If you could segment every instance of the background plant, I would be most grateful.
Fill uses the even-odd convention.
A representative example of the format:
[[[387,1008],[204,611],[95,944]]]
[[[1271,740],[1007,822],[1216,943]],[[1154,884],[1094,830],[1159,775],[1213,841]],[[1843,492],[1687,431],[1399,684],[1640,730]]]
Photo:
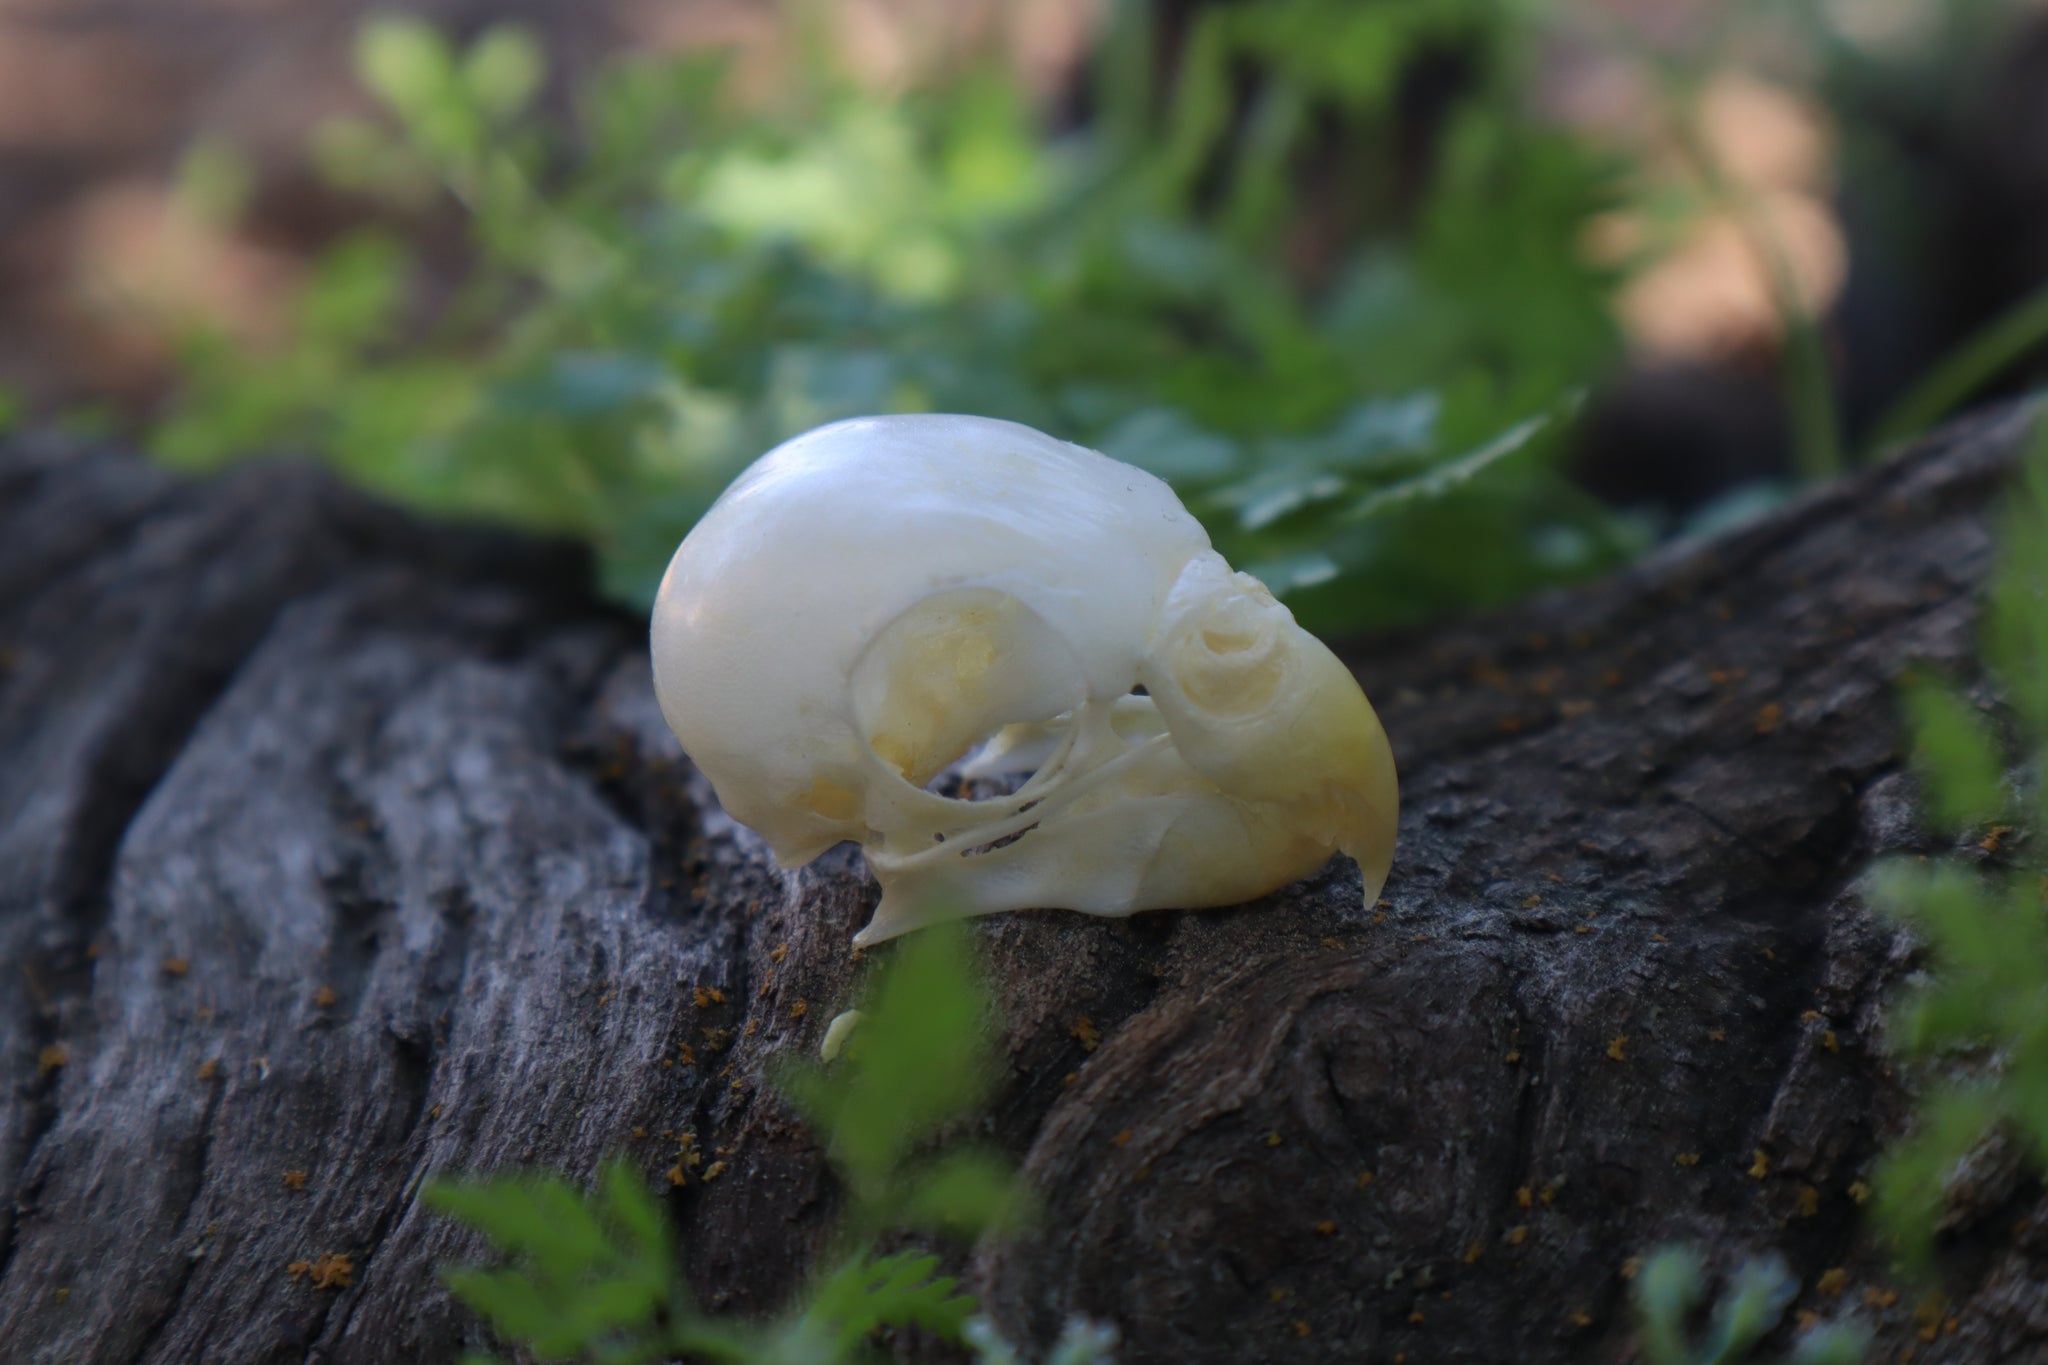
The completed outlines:
[[[1758,1344],[1777,1327],[1799,1288],[1780,1258],[1774,1256],[1748,1260],[1736,1270],[1702,1322],[1697,1321],[1708,1302],[1708,1280],[1700,1257],[1688,1248],[1664,1248],[1644,1263],[1634,1284],[1641,1343],[1648,1365],[1764,1365],[1753,1353]],[[1801,1338],[1784,1365],[1858,1365],[1868,1346],[1868,1331],[1856,1325],[1835,1324],[1818,1327]]]
[[[1028,1201],[1005,1161],[969,1144],[935,1142],[946,1128],[979,1107],[999,1071],[986,1043],[992,1023],[966,931],[944,924],[896,944],[864,1004],[851,1040],[835,1063],[784,1065],[779,1084],[824,1141],[845,1193],[839,1221],[806,1289],[773,1321],[757,1324],[707,1316],[696,1304],[680,1270],[668,1214],[627,1161],[608,1161],[588,1195],[559,1175],[530,1172],[430,1183],[422,1196],[429,1206],[482,1234],[498,1263],[447,1271],[449,1287],[505,1339],[543,1360],[587,1360],[612,1365],[689,1357],[755,1365],[809,1365],[869,1358],[873,1333],[884,1328],[915,1328],[973,1349],[990,1365],[1014,1365],[1019,1355],[987,1322],[974,1319],[975,1302],[938,1270],[940,1257],[915,1248],[881,1252],[881,1240],[917,1228],[967,1239],[1000,1232],[1029,1215]],[[1069,1325],[1047,1365],[1086,1365],[1108,1359],[1115,1333],[1078,1321]]]
[[[740,109],[711,58],[626,62],[580,91],[572,120],[535,108],[545,63],[519,31],[497,28],[460,49],[416,20],[382,20],[363,31],[358,66],[390,122],[331,125],[317,151],[333,180],[400,206],[452,198],[466,213],[475,261],[443,296],[423,306],[418,256],[391,236],[363,235],[325,256],[297,303],[295,341],[279,349],[190,335],[183,395],[152,438],[160,457],[193,469],[278,445],[311,449],[362,481],[415,504],[585,534],[602,548],[610,588],[643,603],[674,543],[742,465],[782,438],[831,418],[878,410],[958,410],[1013,418],[1106,450],[1170,479],[1230,556],[1287,594],[1310,622],[1331,629],[1466,610],[1619,562],[1641,547],[1641,531],[1572,489],[1548,458],[1553,418],[1619,351],[1600,272],[1584,264],[1575,235],[1614,195],[1611,159],[1524,116],[1522,85],[1536,30],[1514,12],[1477,4],[1361,7],[1325,0],[1204,12],[1167,89],[1144,5],[1124,4],[1103,43],[1095,118],[1051,138],[1015,84],[980,69],[892,98],[858,87],[821,58],[777,103]],[[1394,102],[1401,70],[1430,44],[1454,41],[1474,55],[1474,76],[1446,121],[1425,196],[1304,287],[1287,262],[1296,158],[1318,109],[1382,130],[1345,167],[1353,199],[1396,206]],[[1247,119],[1231,115],[1238,72],[1255,60],[1261,89]]]
[[[1981,643],[1986,686],[1975,693],[1933,675],[1915,679],[1905,697],[1916,765],[1937,827],[1957,835],[1966,851],[1927,862],[1894,862],[1877,870],[1876,900],[1924,938],[1929,974],[1901,1003],[1892,1023],[1895,1045],[1913,1060],[1924,1088],[1916,1133],[1891,1154],[1877,1180],[1878,1215],[1912,1260],[1925,1266],[1952,1187],[1965,1159],[1995,1133],[2010,1135],[2037,1169],[2048,1171],[2048,877],[2035,836],[2045,825],[2043,772],[2048,770],[2048,421],[2043,422],[2002,528]]]

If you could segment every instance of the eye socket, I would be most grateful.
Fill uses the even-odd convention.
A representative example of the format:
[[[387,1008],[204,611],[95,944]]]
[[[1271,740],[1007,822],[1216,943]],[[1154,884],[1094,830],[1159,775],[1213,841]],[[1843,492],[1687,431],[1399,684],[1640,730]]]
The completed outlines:
[[[849,679],[849,708],[863,740],[882,762],[914,787],[925,788],[954,763],[1010,726],[1038,724],[1077,708],[1085,698],[1084,674],[1066,640],[1040,615],[1017,597],[990,588],[944,591],[924,599],[891,621],[867,644]]]

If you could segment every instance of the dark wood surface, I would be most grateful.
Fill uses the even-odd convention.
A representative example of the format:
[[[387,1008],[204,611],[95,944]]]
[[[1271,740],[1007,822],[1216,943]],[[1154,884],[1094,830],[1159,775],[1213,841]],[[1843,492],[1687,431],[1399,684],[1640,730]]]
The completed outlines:
[[[532,1163],[579,1172],[622,1150],[658,1180],[686,1131],[723,1169],[670,1195],[701,1296],[734,1312],[774,1306],[829,1226],[836,1194],[816,1144],[762,1081],[768,1056],[815,1044],[860,970],[847,945],[875,896],[849,849],[787,874],[708,800],[653,708],[641,625],[595,604],[576,549],[413,521],[298,465],[252,465],[206,483],[184,483],[122,455],[34,437],[0,445],[0,962],[0,1182],[0,1361],[444,1361],[481,1335],[433,1273],[476,1248],[414,1200],[427,1175]],[[1626,1262],[1670,1240],[1695,1242],[1720,1264],[1776,1248],[1805,1285],[1796,1310],[1856,1309],[1881,1328],[1881,1360],[2048,1360],[2048,1214],[2038,1185],[1993,1152],[1965,1180],[1948,1256],[1953,1329],[1921,1342],[1914,1287],[1889,1281],[1855,1195],[1907,1108],[1882,1042],[1887,995],[1916,964],[1911,942],[1864,907],[1857,878],[1875,854],[1946,848],[1917,827],[1893,718],[1892,679],[1912,659],[1968,659],[1996,497],[2027,426],[2010,410],[1970,420],[1904,458],[1728,537],[1483,623],[1447,627],[1354,652],[1404,770],[1402,844],[1384,902],[1365,907],[1348,863],[1250,907],[1103,921],[1045,911],[981,924],[1005,1020],[1006,1079],[982,1128],[1024,1162],[1048,1209],[1038,1233],[976,1254],[970,1267],[999,1323],[1041,1341],[1074,1311],[1117,1322],[1129,1361],[1607,1361],[1631,1357]],[[288,1266],[347,1254],[351,1283],[320,1289]]]

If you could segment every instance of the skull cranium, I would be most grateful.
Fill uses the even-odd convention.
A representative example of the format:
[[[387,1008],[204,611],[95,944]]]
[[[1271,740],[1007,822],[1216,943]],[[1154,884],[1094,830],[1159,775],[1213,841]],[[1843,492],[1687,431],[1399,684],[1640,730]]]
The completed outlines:
[[[964,416],[899,416],[841,421],[786,442],[746,470],[683,542],[664,577],[651,626],[657,690],[666,719],[732,816],[761,833],[784,866],[803,864],[843,839],[860,841],[885,896],[856,944],[879,942],[938,918],[1044,906],[1115,917],[1146,909],[1237,904],[1311,873],[1339,849],[1359,860],[1368,901],[1377,895],[1391,861],[1397,794],[1391,754],[1376,717],[1351,674],[1253,578],[1232,572],[1170,489],[1148,473],[1012,423]],[[939,794],[931,785],[945,775],[1024,778],[1013,792],[980,801]]]

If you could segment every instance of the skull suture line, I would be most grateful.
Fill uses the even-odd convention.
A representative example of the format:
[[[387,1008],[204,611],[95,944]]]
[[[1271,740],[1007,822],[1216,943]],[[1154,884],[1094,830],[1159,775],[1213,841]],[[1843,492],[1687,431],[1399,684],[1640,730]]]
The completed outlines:
[[[942,917],[1055,906],[1103,916],[1244,902],[1313,872],[1339,849],[1358,860],[1369,905],[1391,866],[1398,800],[1393,760],[1378,719],[1353,677],[1255,578],[1233,572],[1165,483],[1142,471],[1011,422],[938,415],[853,419],[814,430],[767,453],[737,480],[680,545],[662,583],[651,626],[656,688],[665,717],[730,814],[762,834],[783,866],[802,865],[843,839],[860,841],[885,895],[856,944],[880,942]],[[1030,776],[1012,795],[979,801],[949,798],[926,787],[953,764],[967,777]]]

